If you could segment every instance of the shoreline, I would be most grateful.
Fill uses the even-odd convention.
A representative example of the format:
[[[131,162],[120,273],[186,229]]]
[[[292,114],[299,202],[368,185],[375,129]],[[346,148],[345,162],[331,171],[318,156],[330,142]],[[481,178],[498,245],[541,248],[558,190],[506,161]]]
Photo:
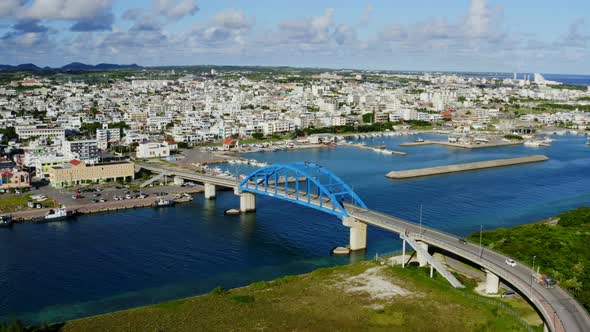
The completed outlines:
[[[175,198],[175,194],[169,194],[164,196],[152,196],[142,199],[137,198],[133,199],[117,201],[109,201],[102,203],[89,203],[67,206],[68,210],[76,211],[80,215],[123,210],[150,207],[160,198],[167,199],[173,199],[178,203],[183,203],[191,201],[193,199],[181,198]],[[38,209],[14,212],[10,213],[13,217],[13,224],[34,222],[35,220],[43,217],[52,208],[46,208],[44,209]],[[192,188],[186,188],[185,192],[191,195],[201,193],[205,190],[200,186],[196,186]]]

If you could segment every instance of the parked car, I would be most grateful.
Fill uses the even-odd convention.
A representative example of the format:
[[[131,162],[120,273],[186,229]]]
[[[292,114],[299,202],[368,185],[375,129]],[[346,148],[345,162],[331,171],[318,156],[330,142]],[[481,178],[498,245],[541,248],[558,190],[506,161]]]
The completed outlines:
[[[509,291],[504,292],[501,297],[503,298],[508,297],[510,297],[515,295],[517,294],[513,291],[511,290],[507,290]]]
[[[507,258],[505,261],[506,264],[512,267],[515,267],[517,264],[516,263],[513,259]]]

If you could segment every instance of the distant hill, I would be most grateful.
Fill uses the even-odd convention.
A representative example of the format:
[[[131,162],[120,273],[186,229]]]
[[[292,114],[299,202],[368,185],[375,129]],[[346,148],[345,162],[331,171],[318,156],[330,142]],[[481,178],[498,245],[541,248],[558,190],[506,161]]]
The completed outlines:
[[[41,68],[31,63],[16,65],[6,65],[0,64],[0,70],[29,70],[33,71],[48,70],[58,70],[73,71],[96,70],[103,70],[126,69],[138,69],[143,67],[136,64],[116,64],[102,63],[95,65],[91,65],[78,62],[72,62],[72,63],[65,65],[61,67],[54,68],[48,67]]]

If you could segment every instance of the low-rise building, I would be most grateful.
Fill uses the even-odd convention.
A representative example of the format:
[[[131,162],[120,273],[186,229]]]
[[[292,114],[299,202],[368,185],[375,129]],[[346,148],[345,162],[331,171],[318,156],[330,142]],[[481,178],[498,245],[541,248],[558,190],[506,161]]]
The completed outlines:
[[[134,164],[127,161],[110,162],[91,164],[87,164],[86,162],[75,159],[60,165],[52,166],[49,171],[49,175],[50,185],[54,187],[62,187],[77,184],[96,182],[123,180],[123,181],[132,180],[134,176]]]
[[[28,172],[23,171],[16,169],[5,169],[0,171],[0,189],[21,188],[30,187],[30,177]]]
[[[57,127],[51,128],[44,125],[25,125],[23,126],[16,126],[15,131],[18,136],[20,140],[29,139],[35,137],[44,139],[65,140],[65,129]]]
[[[168,142],[143,142],[139,144],[136,150],[136,158],[153,158],[166,157],[170,156],[170,152],[171,148]]]

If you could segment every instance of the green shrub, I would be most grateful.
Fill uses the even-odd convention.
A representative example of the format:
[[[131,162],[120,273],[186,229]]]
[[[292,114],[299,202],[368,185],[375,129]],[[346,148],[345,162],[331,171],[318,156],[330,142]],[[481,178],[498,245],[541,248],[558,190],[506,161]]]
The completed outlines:
[[[254,302],[254,300],[255,300],[253,296],[245,295],[239,295],[237,296],[233,296],[231,299],[239,303],[241,303],[245,304]]]

